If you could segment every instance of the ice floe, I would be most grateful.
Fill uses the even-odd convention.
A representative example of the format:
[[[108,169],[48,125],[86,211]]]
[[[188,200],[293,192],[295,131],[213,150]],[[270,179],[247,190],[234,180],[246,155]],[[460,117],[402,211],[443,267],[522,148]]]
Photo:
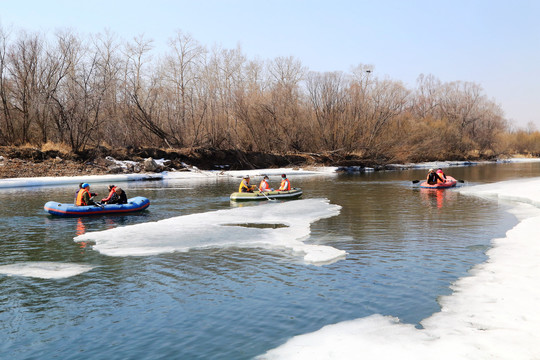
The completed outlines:
[[[114,256],[144,256],[178,251],[183,252],[195,249],[226,247],[254,247],[281,250],[301,255],[305,262],[313,264],[325,264],[345,257],[346,252],[330,246],[309,244],[304,242],[310,234],[310,224],[318,220],[338,215],[341,207],[330,203],[324,199],[308,199],[281,203],[267,203],[256,206],[243,207],[186,215],[153,222],[144,223],[95,232],[89,232],[76,237],[75,241],[94,241],[93,249],[105,255]],[[256,226],[258,225],[282,225],[280,226]]]
[[[73,263],[37,261],[35,262],[23,262],[4,265],[0,265],[0,274],[11,276],[18,276],[48,279],[55,279],[66,278],[81,274],[88,271],[92,270],[94,266],[90,265]]]

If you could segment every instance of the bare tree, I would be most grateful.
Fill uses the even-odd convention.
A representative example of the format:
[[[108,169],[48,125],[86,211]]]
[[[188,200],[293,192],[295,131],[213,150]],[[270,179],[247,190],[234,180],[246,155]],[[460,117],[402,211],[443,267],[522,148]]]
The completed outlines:
[[[0,144],[11,144],[15,139],[15,125],[11,110],[12,106],[10,100],[12,90],[10,84],[7,67],[8,67],[7,52],[9,36],[8,32],[6,31],[0,26],[0,104],[1,108],[0,119]]]
[[[30,132],[32,123],[34,119],[34,114],[38,99],[38,71],[39,62],[42,50],[42,42],[38,34],[29,34],[23,31],[20,36],[11,47],[8,53],[8,70],[11,76],[13,87],[13,97],[12,106],[17,113],[18,123],[17,129],[19,130],[18,138],[21,142],[26,143],[31,141],[31,136]]]
[[[159,111],[160,79],[159,74],[153,73],[151,69],[148,76],[144,73],[147,62],[146,58],[152,48],[152,41],[145,39],[142,35],[134,39],[133,43],[127,45],[126,54],[128,58],[126,69],[126,91],[128,102],[128,115],[130,119],[147,129],[167,146],[172,147],[170,140],[170,136],[164,129],[159,122]]]
[[[421,74],[417,79],[417,86],[412,105],[412,110],[418,118],[423,119],[434,116],[436,113],[440,104],[441,98],[442,84],[440,80],[431,75],[427,75]]]
[[[349,72],[308,72],[294,57],[279,57],[268,61],[248,60],[240,48],[226,49],[216,46],[209,52],[189,35],[178,31],[169,43],[170,52],[154,59],[152,41],[140,36],[123,46],[110,31],[85,40],[68,31],[58,32],[54,43],[48,43],[43,35],[21,32],[15,38],[0,27],[0,144],[43,143],[51,140],[69,144],[75,151],[102,144],[125,146],[211,147],[221,149],[257,150],[270,152],[309,151],[357,152],[374,158],[421,159],[437,144],[441,149],[436,156],[461,156],[478,151],[495,151],[503,147],[496,142],[509,127],[500,106],[486,96],[479,85],[466,82],[443,83],[432,75],[419,75],[416,89],[407,89],[401,82],[375,77],[372,65],[358,65]]]
[[[196,115],[197,111],[198,101],[196,88],[200,80],[200,75],[204,60],[206,49],[193,39],[191,35],[178,31],[175,37],[170,40],[169,43],[172,53],[166,57],[166,65],[163,71],[163,76],[171,86],[167,92],[170,96],[168,103],[169,108],[167,121],[171,133],[175,138],[178,144],[182,145],[189,132],[188,126],[197,126],[201,119]]]
[[[344,144],[343,140],[347,130],[342,125],[345,113],[346,102],[345,87],[345,80],[341,72],[326,73],[322,74],[310,72],[307,77],[307,89],[314,116],[318,127],[318,135],[322,141],[322,145],[324,149],[333,151],[341,148]]]
[[[125,126],[120,104],[122,103],[120,99],[122,87],[122,70],[125,66],[120,54],[121,46],[114,34],[107,30],[104,34],[99,34],[91,39],[92,43],[92,51],[96,56],[95,85],[100,91],[101,110],[99,116],[100,129],[97,132],[99,136],[96,141],[104,141],[112,145],[119,146],[123,146],[129,142],[129,136],[126,136],[127,131]]]

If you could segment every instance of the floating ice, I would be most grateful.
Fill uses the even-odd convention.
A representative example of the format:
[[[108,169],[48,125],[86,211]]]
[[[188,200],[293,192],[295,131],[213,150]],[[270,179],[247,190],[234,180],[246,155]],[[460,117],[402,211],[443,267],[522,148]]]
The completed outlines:
[[[96,232],[89,232],[76,237],[74,241],[95,241],[93,249],[110,256],[141,256],[194,249],[224,247],[250,247],[282,249],[303,255],[304,261],[314,264],[328,263],[345,257],[346,252],[329,246],[305,244],[302,240],[306,239],[310,233],[310,224],[318,220],[338,215],[341,207],[323,199],[308,199],[279,203],[267,203],[256,206],[243,207],[181,216],[155,222],[145,223]],[[274,224],[277,226],[243,226],[243,224]]]
[[[540,181],[537,177],[532,179],[514,180],[488,184],[460,188],[460,192],[466,194],[470,194],[482,197],[509,201],[520,202],[534,205],[540,207]]]
[[[493,240],[493,246],[487,253],[489,260],[472,268],[469,276],[460,279],[452,285],[453,294],[440,298],[441,311],[422,321],[423,329],[416,329],[413,325],[400,323],[396,317],[376,315],[326,326],[315,332],[294,337],[281,346],[261,355],[258,359],[308,359],[312,360],[321,359],[469,359],[540,359],[540,312],[537,307],[540,302],[540,239],[537,234],[540,221],[540,210],[531,204],[540,205],[540,178],[523,181],[511,181],[465,188],[461,192],[482,196],[517,201],[515,211],[521,221],[502,238]]]
[[[73,263],[45,262],[22,262],[18,263],[5,265],[0,266],[0,274],[11,276],[15,275],[20,276],[48,279],[53,279],[66,278],[86,272],[94,268],[93,266]]]

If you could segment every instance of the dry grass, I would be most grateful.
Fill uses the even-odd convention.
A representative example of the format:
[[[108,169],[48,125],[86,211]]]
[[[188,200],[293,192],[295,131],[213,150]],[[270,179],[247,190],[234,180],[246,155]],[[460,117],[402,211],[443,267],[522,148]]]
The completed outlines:
[[[48,151],[57,151],[63,154],[67,154],[71,153],[71,147],[68,145],[64,143],[47,142],[41,146],[41,151],[45,152]]]

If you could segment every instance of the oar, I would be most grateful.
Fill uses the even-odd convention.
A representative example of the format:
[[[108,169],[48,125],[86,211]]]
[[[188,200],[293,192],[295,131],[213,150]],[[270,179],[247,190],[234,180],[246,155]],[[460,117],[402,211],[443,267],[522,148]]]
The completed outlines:
[[[275,199],[270,199],[258,186],[257,189],[258,189],[261,194],[262,192],[263,196],[264,196],[270,201],[275,201]]]
[[[413,180],[412,183],[415,184],[423,180]],[[465,181],[460,179],[461,180],[457,180],[457,182],[462,183],[466,182]]]

